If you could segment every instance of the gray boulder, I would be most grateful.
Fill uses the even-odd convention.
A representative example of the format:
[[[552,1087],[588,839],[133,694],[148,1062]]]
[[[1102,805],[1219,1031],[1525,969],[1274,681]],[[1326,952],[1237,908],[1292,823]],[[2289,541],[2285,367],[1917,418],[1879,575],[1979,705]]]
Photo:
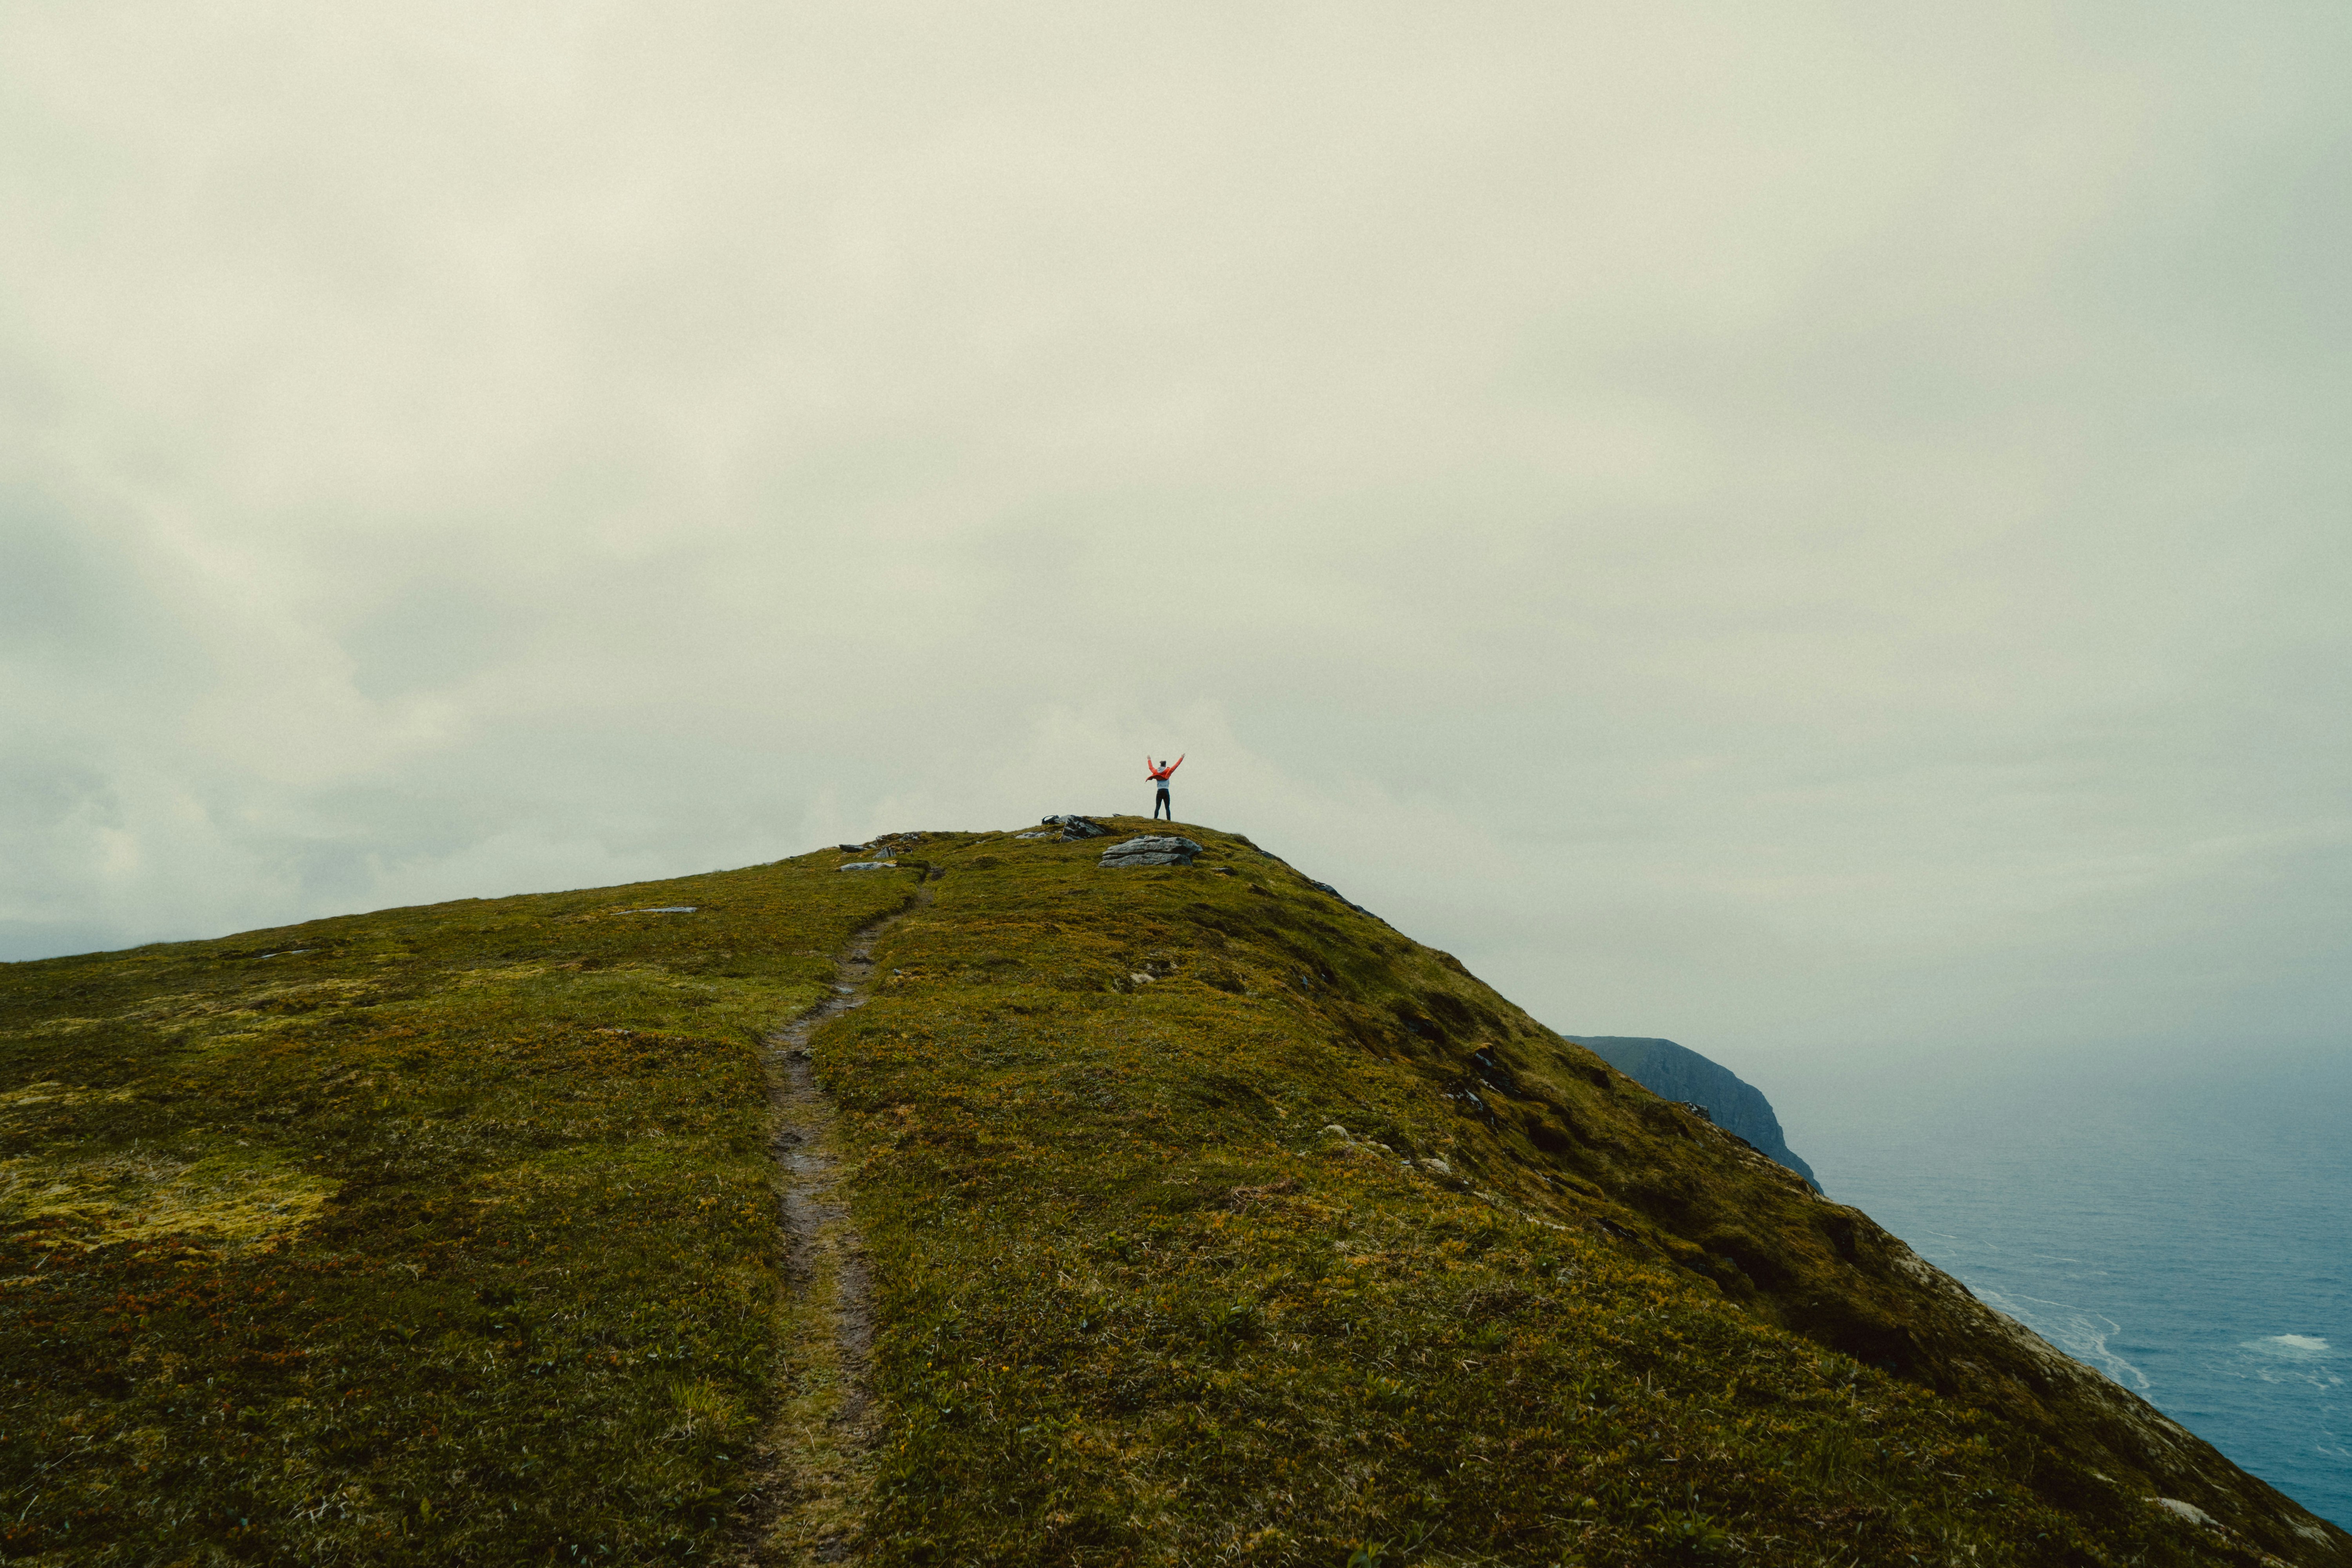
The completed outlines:
[[[1150,866],[1192,865],[1195,858],[1203,852],[1203,847],[1188,838],[1173,837],[1140,837],[1107,847],[1099,863],[1102,868]]]
[[[1110,829],[1087,818],[1074,815],[1047,816],[1042,819],[1044,826],[1060,828],[1059,837],[1066,842],[1108,836]]]

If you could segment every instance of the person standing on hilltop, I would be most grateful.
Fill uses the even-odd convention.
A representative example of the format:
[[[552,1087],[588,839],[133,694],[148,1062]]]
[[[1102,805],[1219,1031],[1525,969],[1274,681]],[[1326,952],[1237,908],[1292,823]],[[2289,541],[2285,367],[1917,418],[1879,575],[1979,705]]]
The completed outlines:
[[[1169,763],[1163,759],[1155,767],[1150,757],[1147,752],[1147,775],[1157,784],[1153,815],[1154,820],[1158,820],[1162,811],[1166,811],[1169,820],[1172,823],[1172,807],[1170,795],[1169,779],[1184,759],[1184,754],[1181,753],[1175,763]]]

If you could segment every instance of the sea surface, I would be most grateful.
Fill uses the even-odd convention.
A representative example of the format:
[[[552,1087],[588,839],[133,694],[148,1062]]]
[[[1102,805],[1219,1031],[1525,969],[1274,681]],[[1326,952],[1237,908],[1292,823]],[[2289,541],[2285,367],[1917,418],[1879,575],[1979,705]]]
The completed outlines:
[[[1794,1151],[1811,1163],[1830,1197],[1860,1207],[1990,1303],[2123,1384],[2315,1513],[2352,1529],[2352,1048],[2322,1050],[1874,1053],[1742,1060],[1737,1068],[1772,1100]]]

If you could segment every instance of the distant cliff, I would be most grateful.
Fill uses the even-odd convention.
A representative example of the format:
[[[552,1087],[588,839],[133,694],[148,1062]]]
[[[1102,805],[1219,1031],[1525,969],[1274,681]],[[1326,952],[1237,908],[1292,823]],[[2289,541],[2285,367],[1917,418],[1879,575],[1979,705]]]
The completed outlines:
[[[1772,1107],[1761,1092],[1714,1061],[1669,1039],[1613,1037],[1567,1037],[1591,1049],[1618,1069],[1664,1099],[1703,1105],[1716,1124],[1746,1140],[1764,1154],[1801,1174],[1818,1192],[1822,1188],[1808,1164],[1789,1149]]]

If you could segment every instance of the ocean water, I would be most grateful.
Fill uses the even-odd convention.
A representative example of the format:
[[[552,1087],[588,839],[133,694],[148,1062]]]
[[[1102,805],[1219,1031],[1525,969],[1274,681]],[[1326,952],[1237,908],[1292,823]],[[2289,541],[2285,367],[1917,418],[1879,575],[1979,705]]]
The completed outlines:
[[[1738,1068],[1773,1100],[1793,1150],[1811,1163],[1831,1197],[1860,1207],[1990,1303],[2123,1384],[2315,1513],[2352,1529],[2352,1049],[2179,1053],[1885,1053],[1761,1059]]]

